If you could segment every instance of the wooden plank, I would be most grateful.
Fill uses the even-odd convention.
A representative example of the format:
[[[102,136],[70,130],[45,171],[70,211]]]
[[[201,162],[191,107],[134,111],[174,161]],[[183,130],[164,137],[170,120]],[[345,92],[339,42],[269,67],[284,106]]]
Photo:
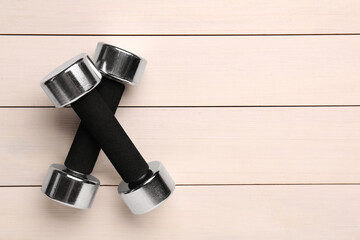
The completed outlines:
[[[140,86],[128,88],[122,102],[122,106],[170,106],[281,105],[360,105],[360,86],[358,77],[360,73],[360,36],[292,36],[290,37],[0,37],[0,72],[0,106],[48,106],[52,105],[39,86],[40,80],[51,70],[73,56],[81,52],[92,54],[98,41],[105,41],[122,47],[145,57],[149,62],[144,78]]]
[[[91,210],[83,211],[70,208],[51,201],[42,195],[39,188],[0,188],[1,201],[0,208],[1,239],[64,239],[65,236],[78,239],[145,239],[256,239],[301,240],[305,239],[312,240],[324,239],[331,240],[358,240],[360,236],[360,186],[237,186],[215,187],[177,187],[172,197],[156,210],[146,215],[136,216],[132,215],[124,205],[117,194],[116,187],[101,187]]]
[[[360,33],[359,23],[360,7],[359,1],[353,0],[320,0],[315,3],[311,0],[295,1],[280,0],[276,1],[258,0],[230,0],[225,3],[221,0],[199,1],[181,0],[165,2],[160,0],[148,1],[107,0],[100,3],[94,0],[65,1],[57,2],[42,0],[23,1],[17,2],[10,0],[2,0],[0,4],[0,33],[5,34],[287,34],[291,33],[300,34],[339,33]]]
[[[341,108],[283,108],[120,108],[116,115],[147,161],[162,161],[171,173],[178,184],[193,184],[242,183],[246,184],[267,183],[360,183],[360,166],[358,156],[360,156],[360,108],[355,107]],[[63,163],[78,124],[78,119],[70,108],[60,110],[51,109],[0,109],[0,159],[0,185],[16,185],[41,184],[50,163]],[[118,184],[121,180],[102,153],[94,173],[104,184]]]

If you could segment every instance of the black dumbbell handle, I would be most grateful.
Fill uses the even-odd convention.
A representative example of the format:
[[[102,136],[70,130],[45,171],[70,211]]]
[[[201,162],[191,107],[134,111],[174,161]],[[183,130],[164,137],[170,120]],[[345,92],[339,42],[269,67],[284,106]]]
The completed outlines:
[[[65,161],[65,166],[70,169],[84,174],[90,174],[93,170],[100,151],[100,148],[95,140],[86,129],[83,122],[81,122],[75,136]],[[110,109],[115,114],[118,105],[122,96],[125,86],[110,79],[103,75],[102,80],[96,88],[99,93]]]
[[[124,181],[128,183],[136,182],[145,177],[149,170],[149,166],[145,161],[115,117],[113,113],[101,96],[96,88],[73,103],[72,106],[74,110],[83,122],[86,129],[96,141],[100,147],[101,147]]]

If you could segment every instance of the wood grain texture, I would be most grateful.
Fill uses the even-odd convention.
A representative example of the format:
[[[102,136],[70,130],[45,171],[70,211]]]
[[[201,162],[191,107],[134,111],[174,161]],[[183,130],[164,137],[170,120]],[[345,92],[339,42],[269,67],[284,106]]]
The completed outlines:
[[[92,55],[98,41],[105,41],[132,51],[149,60],[143,81],[138,87],[128,87],[122,102],[122,106],[189,106],[300,105],[360,105],[360,86],[359,82],[360,68],[360,36],[291,36],[289,37],[0,37],[0,72],[0,106],[53,106],[39,86],[40,80],[53,69],[80,52],[86,52]]]
[[[225,2],[220,0],[200,1],[183,0],[167,1],[156,0],[152,1],[142,1],[108,0],[99,2],[94,0],[64,1],[55,1],[40,0],[24,1],[2,0],[0,4],[0,33],[5,34],[149,34],[287,34],[291,33],[300,34],[341,33],[360,33],[359,23],[360,7],[359,1],[353,0],[320,0],[315,2],[311,0],[295,1],[281,0],[277,1],[257,0],[245,0],[241,1],[231,0]]]
[[[360,107],[344,108],[313,107],[315,108],[124,108],[117,109],[117,117],[144,157],[148,161],[162,161],[171,173],[178,184],[212,184],[227,183],[231,184],[308,183],[360,183],[360,166],[358,157],[360,153]],[[79,121],[71,108],[61,109],[0,109],[0,159],[0,181],[0,185],[14,185],[41,184],[50,163],[62,163],[66,156]],[[119,184],[120,178],[102,153],[93,174],[101,180],[102,184]]]
[[[359,205],[360,195],[360,185],[352,186],[236,186],[208,187],[177,187],[172,197],[155,211],[145,215],[139,216],[132,215],[124,205],[117,194],[116,187],[101,187],[91,210],[83,211],[66,207],[49,200],[41,194],[39,188],[0,188],[1,201],[0,208],[1,239],[61,239],[65,237],[73,239],[178,239],[241,239],[316,240],[320,239],[335,240],[358,240],[360,236],[360,209]]]
[[[355,0],[279,1],[258,0],[160,1],[89,0],[67,1],[25,0],[0,0],[0,180],[0,239],[136,239],[257,240],[261,239],[292,240],[360,240],[360,106],[360,64],[360,2]],[[50,163],[63,163],[80,120],[70,108],[60,110],[46,107],[52,105],[39,86],[39,82],[49,71],[80,52],[87,52],[91,57],[99,40],[122,47],[147,59],[148,65],[141,86],[127,88],[119,109],[116,115],[147,161],[162,160],[178,185],[174,194],[163,206],[148,214],[141,216],[133,216],[118,197],[116,186],[121,180],[102,152],[93,174],[106,186],[101,186],[92,209],[85,211],[69,208],[49,200],[41,193],[39,187]],[[314,107],[314,105],[335,105],[332,107]]]

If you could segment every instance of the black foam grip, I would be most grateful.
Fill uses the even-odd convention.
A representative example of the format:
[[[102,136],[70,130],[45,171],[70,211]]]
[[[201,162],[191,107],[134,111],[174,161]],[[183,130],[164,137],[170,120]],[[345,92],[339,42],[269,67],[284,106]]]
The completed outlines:
[[[75,136],[65,161],[65,166],[80,173],[89,174],[92,172],[99,154],[100,148],[95,140],[86,129],[83,122],[81,122]],[[125,86],[110,79],[108,79],[104,76],[99,84],[96,89],[99,93],[110,109],[114,114],[116,110],[122,96]]]
[[[74,110],[83,122],[86,129],[97,142],[109,159],[124,181],[128,183],[135,182],[147,175],[149,167],[113,114],[111,110],[102,98],[97,89],[96,88],[82,97],[72,104]]]

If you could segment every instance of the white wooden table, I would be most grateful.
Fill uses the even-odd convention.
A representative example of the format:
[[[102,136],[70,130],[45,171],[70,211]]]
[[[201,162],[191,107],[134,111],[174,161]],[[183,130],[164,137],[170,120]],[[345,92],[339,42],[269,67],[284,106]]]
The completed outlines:
[[[356,0],[324,0],[312,1],[222,0],[126,1],[122,0],[34,1],[0,0],[0,239],[197,239],[351,240],[360,240],[360,2]],[[54,109],[38,83],[49,71],[80,52],[85,52],[92,56],[98,40],[116,45],[140,55],[149,61],[143,81],[139,87],[127,89],[116,115],[147,161],[159,160],[164,163],[175,179],[178,186],[173,196],[161,208],[142,216],[133,216],[117,196],[116,187],[121,180],[102,152],[93,174],[103,182],[92,208],[87,211],[76,210],[50,201],[40,193],[40,187],[49,163],[63,163],[79,121],[72,109]]]

